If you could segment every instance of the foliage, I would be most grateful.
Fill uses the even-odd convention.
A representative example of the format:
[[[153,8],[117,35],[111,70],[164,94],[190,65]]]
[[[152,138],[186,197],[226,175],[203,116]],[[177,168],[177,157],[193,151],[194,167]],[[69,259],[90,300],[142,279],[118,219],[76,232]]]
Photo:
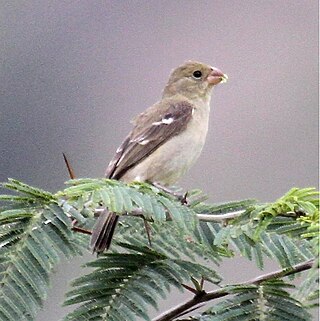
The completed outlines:
[[[77,304],[75,310],[66,316],[64,320],[149,320],[149,307],[157,308],[159,299],[163,299],[172,288],[187,289],[195,294],[195,301],[205,294],[204,281],[211,282],[225,298],[218,303],[208,300],[208,309],[203,313],[188,317],[188,320],[310,320],[309,309],[315,306],[318,294],[319,202],[314,188],[294,188],[273,203],[262,204],[252,200],[247,200],[218,204],[205,203],[205,196],[197,189],[187,194],[188,204],[182,204],[176,197],[148,184],[135,183],[126,185],[120,182],[106,179],[82,179],[69,181],[67,188],[54,194],[37,189],[15,180],[10,179],[3,187],[12,192],[0,196],[0,320],[34,320],[46,297],[54,266],[62,259],[70,258],[88,250],[89,236],[75,232],[72,223],[76,223],[77,228],[91,229],[94,223],[96,212],[105,207],[121,216],[111,251],[86,264],[92,271],[73,282],[73,289],[67,294],[66,305]],[[228,286],[216,270],[222,260],[230,260],[239,253],[263,270],[266,257],[277,261],[283,270],[276,278]],[[296,289],[292,284],[292,280],[297,274],[296,265],[310,261],[315,262],[306,274],[303,282]],[[151,245],[145,231],[147,225],[151,238]],[[181,317],[181,312],[174,317]]]
[[[26,185],[15,180],[11,180],[3,187],[16,191],[19,195],[1,195],[0,222],[0,320],[34,320],[36,313],[43,303],[49,286],[49,278],[54,266],[64,257],[68,258],[81,253],[81,249],[70,228],[71,224],[69,219],[58,205],[53,195],[47,192]]]
[[[232,298],[228,299],[217,304],[205,312],[203,314],[198,320],[201,321],[209,321],[228,320],[232,321],[245,320],[281,320],[300,321],[311,320],[311,317],[309,313],[305,311],[300,302],[292,298],[289,293],[285,288],[291,288],[295,286],[287,284],[280,280],[270,280],[257,285],[231,287],[228,293],[233,294]]]

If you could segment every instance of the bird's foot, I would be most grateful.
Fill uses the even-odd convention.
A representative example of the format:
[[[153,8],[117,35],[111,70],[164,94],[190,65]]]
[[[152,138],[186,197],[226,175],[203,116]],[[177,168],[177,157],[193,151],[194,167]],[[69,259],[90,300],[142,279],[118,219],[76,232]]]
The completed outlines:
[[[180,201],[182,205],[188,205],[188,200],[187,198],[188,192],[182,193],[184,194],[176,192],[169,188],[160,184],[161,183],[153,182],[152,185],[161,190],[175,197]]]

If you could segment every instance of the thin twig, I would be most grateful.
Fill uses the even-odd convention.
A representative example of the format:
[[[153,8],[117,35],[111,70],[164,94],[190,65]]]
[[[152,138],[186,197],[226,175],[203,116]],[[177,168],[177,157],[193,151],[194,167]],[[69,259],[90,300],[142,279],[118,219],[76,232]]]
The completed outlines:
[[[197,218],[201,221],[205,221],[208,222],[212,221],[216,222],[220,222],[236,218],[245,212],[245,210],[238,210],[240,211],[236,211],[223,214],[208,214],[202,213],[204,214],[196,214]],[[143,212],[141,208],[137,208],[128,213],[125,214],[128,216],[143,216]],[[95,212],[96,216],[99,216],[102,211],[103,213],[103,208],[99,209],[96,209]],[[171,218],[167,219],[170,220],[170,219]]]
[[[71,179],[75,179],[76,177],[73,169],[70,162],[69,161],[65,153],[63,153],[63,157],[69,174],[69,176]]]
[[[223,214],[196,214],[198,219],[201,221],[205,221],[208,222],[212,221],[219,222],[227,220],[233,219],[239,216],[245,212],[245,210],[239,210],[237,211],[231,212]]]
[[[195,296],[191,299],[171,309],[166,311],[160,315],[151,320],[154,321],[168,321],[172,320],[177,317],[183,315],[193,307],[198,307],[199,304],[205,302],[226,296],[230,294],[226,288],[222,288],[214,291],[200,293],[200,294]],[[236,284],[240,286],[243,285],[257,285],[264,281],[276,278],[281,278],[287,276],[310,269],[313,266],[314,260],[310,260],[305,262],[297,264],[290,268],[275,271],[260,276],[242,283]]]
[[[76,226],[72,226],[72,228],[71,229],[76,232],[88,235],[92,235],[92,231]]]
[[[74,231],[89,235],[92,235],[92,232],[91,231],[77,226],[77,222],[78,224],[77,220],[74,219],[72,222],[72,228],[70,228]]]

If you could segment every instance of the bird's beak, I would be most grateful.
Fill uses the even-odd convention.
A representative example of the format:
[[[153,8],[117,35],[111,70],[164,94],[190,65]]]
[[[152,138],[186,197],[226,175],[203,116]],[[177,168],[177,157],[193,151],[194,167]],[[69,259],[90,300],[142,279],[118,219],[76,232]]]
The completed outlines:
[[[216,68],[213,68],[212,66],[212,70],[210,74],[208,75],[207,80],[209,84],[216,85],[219,83],[223,83],[227,82],[228,78],[228,77],[226,74],[222,73],[222,71]]]

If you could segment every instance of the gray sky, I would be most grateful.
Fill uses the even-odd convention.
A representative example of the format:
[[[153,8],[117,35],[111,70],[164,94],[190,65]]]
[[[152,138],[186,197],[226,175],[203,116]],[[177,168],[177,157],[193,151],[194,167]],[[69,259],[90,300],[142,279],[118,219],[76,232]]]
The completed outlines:
[[[120,1],[2,0],[0,6],[0,180],[13,177],[51,191],[61,189],[68,176],[60,153],[67,152],[78,177],[100,177],[118,145],[130,129],[128,120],[158,100],[171,69],[189,59],[194,59],[216,66],[229,75],[229,83],[216,87],[212,101],[212,111],[207,143],[197,164],[180,183],[185,188],[200,188],[210,195],[210,200],[218,202],[246,198],[256,198],[263,201],[274,200],[292,187],[317,186],[318,179],[318,2],[313,0],[241,1],[210,0],[190,1]],[[57,304],[63,300],[61,286],[71,275],[76,276],[79,264],[60,269],[52,292],[53,298],[39,320],[56,321],[64,312]],[[226,272],[232,277],[232,268],[226,267]]]

